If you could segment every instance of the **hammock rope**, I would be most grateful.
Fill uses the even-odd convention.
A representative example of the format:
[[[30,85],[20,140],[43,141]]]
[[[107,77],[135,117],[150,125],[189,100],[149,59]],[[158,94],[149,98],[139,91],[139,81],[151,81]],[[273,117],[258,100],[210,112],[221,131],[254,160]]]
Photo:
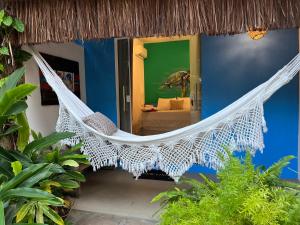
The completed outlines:
[[[198,164],[217,169],[223,166],[220,155],[227,159],[227,153],[224,149],[224,146],[228,146],[230,150],[243,151],[247,149],[254,155],[257,150],[262,151],[264,147],[263,132],[267,131],[264,116],[264,111],[263,104],[271,97],[273,93],[286,84],[297,74],[300,69],[300,53],[294,57],[291,61],[268,80],[246,94],[222,110],[211,116],[199,122],[177,130],[157,135],[141,136],[135,135],[119,130],[111,136],[108,136],[95,130],[83,122],[81,119],[94,113],[91,109],[76,96],[66,87],[61,79],[40,54],[32,48],[29,49],[48,83],[57,95],[59,100],[59,115],[56,127],[57,131],[61,132],[65,131],[74,132],[75,136],[64,141],[64,144],[74,145],[82,141],[83,145],[81,151],[88,156],[92,166],[96,170],[104,166],[120,166],[124,169],[132,173],[137,177],[146,171],[158,167],[169,175],[176,181],[194,164]]]

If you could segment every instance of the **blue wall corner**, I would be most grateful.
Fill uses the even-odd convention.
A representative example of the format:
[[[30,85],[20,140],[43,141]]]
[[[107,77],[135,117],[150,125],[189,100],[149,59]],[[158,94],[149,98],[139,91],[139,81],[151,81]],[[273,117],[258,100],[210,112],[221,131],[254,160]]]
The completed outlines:
[[[263,38],[257,41],[253,41],[245,34],[230,36],[201,36],[201,65],[202,87],[202,118],[206,118],[222,109],[249,91],[268,79],[293,58],[298,52],[298,29],[292,29],[288,30],[271,31]],[[288,155],[298,156],[298,105],[299,97],[298,88],[299,88],[297,75],[290,83],[283,87],[269,99],[265,106],[265,116],[268,127],[268,131],[265,135],[265,147],[263,155],[258,152],[253,161],[258,165],[262,165],[269,166],[282,157]],[[297,171],[297,160],[293,160],[289,166],[292,170],[285,169],[282,176],[285,178],[297,178],[297,174],[291,170]],[[188,172],[203,172],[214,173],[213,170],[194,165]]]
[[[84,47],[85,63],[86,90],[87,105],[94,111],[100,112],[108,116],[116,125],[117,121],[117,115],[116,94],[115,67],[114,44],[114,39],[105,39],[107,40],[95,41],[97,40],[86,41],[82,42],[78,41],[75,43],[80,44]]]

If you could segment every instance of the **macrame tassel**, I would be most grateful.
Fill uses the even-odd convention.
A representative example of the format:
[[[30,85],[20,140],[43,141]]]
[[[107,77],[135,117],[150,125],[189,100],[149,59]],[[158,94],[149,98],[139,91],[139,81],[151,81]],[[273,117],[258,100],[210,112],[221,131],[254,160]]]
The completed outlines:
[[[262,128],[264,133],[266,133],[268,130],[265,118],[266,117],[262,116]]]

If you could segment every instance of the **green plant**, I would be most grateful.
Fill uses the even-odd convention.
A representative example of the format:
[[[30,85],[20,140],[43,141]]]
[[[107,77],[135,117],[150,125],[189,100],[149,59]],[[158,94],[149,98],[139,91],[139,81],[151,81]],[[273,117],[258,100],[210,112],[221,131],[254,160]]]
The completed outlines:
[[[39,189],[33,188],[39,181],[46,178],[49,173],[53,172],[55,165],[47,164],[38,164],[32,165],[27,168],[23,170],[20,162],[17,161],[11,164],[14,172],[14,176],[13,174],[12,177],[5,177],[2,181],[0,187],[0,224],[3,225],[8,224],[12,224],[14,216],[17,211],[22,211],[22,219],[27,218],[29,222],[33,223],[33,213],[34,208],[28,208],[24,212],[24,207],[27,201],[34,201],[47,206],[51,205],[55,206],[59,206],[63,205],[63,200],[59,198],[48,192]],[[2,178],[4,177],[2,174]]]
[[[70,205],[65,198],[65,193],[73,190],[79,187],[79,183],[85,181],[84,175],[75,170],[80,164],[88,164],[87,157],[78,153],[81,143],[71,148],[63,147],[57,143],[64,139],[72,137],[74,134],[69,132],[61,133],[54,133],[45,137],[32,131],[33,141],[29,142],[30,130],[26,117],[25,112],[27,108],[26,98],[36,87],[31,84],[20,84],[20,80],[24,74],[24,68],[20,68],[9,76],[0,80],[0,138],[4,138],[10,135],[17,136],[17,144],[13,148],[5,149],[0,146],[0,202],[0,207],[0,214],[5,215],[6,225],[14,222],[19,223],[30,223],[65,224],[58,212],[67,205]],[[10,188],[18,188],[14,191],[5,192],[12,181],[18,180],[21,175],[25,179]],[[39,170],[32,170],[38,166],[42,168]],[[24,194],[16,194],[19,191]],[[7,195],[11,193],[15,193],[15,195]]]
[[[16,70],[9,76],[0,80],[0,138],[8,136],[17,131],[18,133],[17,147],[21,150],[23,150],[28,142],[30,134],[29,126],[26,118],[25,111],[27,108],[26,97],[30,94],[35,90],[36,86],[29,84],[22,84],[18,85],[18,83],[24,74],[26,69],[22,68]]]
[[[182,183],[190,188],[179,188],[166,192],[160,194],[153,199],[153,202],[160,201],[162,202],[163,211],[161,215],[161,225],[201,225],[211,225],[231,224],[240,225],[265,225],[270,224],[287,225],[295,225],[300,224],[300,193],[298,184],[282,181],[279,177],[283,168],[289,164],[289,161],[294,157],[290,156],[285,157],[264,171],[261,167],[255,168],[252,162],[251,156],[248,152],[244,160],[238,158],[230,155],[229,160],[225,162],[225,167],[217,173],[218,183],[201,174],[202,181],[183,178]]]
[[[41,188],[46,189],[44,190],[52,191],[51,186],[55,189],[56,194],[62,191],[69,191],[75,189],[79,187],[79,182],[84,182],[85,180],[84,176],[80,172],[76,171],[80,164],[89,164],[86,156],[78,153],[78,152],[81,147],[81,143],[71,148],[62,149],[61,145],[54,145],[58,142],[64,139],[72,137],[74,134],[69,132],[55,133],[49,135],[44,137],[33,132],[34,140],[25,147],[24,151],[20,154],[16,153],[13,157],[20,160],[25,164],[40,163],[42,162],[51,164],[52,163],[56,164],[60,166],[64,169],[63,173],[56,173],[49,177],[49,179],[41,183]]]
[[[19,48],[14,48],[11,43],[11,36],[17,33],[22,33],[24,30],[24,24],[17,18],[15,18],[11,16],[6,12],[2,9],[1,11],[0,9],[0,77],[3,76],[7,66],[12,64],[12,67],[16,67],[15,66],[19,67],[23,61],[27,59],[30,55],[24,51],[23,51]]]
[[[65,197],[65,193],[73,190],[79,187],[81,182],[85,182],[85,177],[79,172],[75,170],[79,165],[79,163],[88,163],[86,156],[76,153],[81,146],[81,143],[71,148],[63,150],[58,147],[51,147],[61,140],[72,136],[75,134],[66,132],[67,133],[54,133],[46,137],[34,135],[36,139],[29,143],[25,148],[23,152],[16,150],[12,150],[8,151],[0,147],[0,156],[2,159],[0,173],[4,179],[11,179],[14,172],[16,175],[22,166],[26,168],[42,163],[51,166],[52,170],[46,170],[40,173],[40,177],[36,178],[35,188],[51,193],[63,199]],[[64,200],[64,205],[55,205],[48,201],[38,201],[35,199],[23,201],[22,207],[16,212],[16,222],[31,222],[44,223],[44,216],[52,221],[56,224],[63,224],[62,219],[57,212],[62,207],[69,204],[67,200]],[[12,165],[12,171],[10,171],[9,165]]]

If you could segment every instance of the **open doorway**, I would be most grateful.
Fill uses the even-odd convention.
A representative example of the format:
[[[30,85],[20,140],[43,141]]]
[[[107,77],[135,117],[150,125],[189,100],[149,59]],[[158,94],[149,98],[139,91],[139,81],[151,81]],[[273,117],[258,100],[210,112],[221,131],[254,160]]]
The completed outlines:
[[[200,121],[201,99],[200,58],[199,53],[200,48],[199,37],[195,36],[171,37],[157,37],[133,39],[132,70],[132,133],[140,135],[150,135],[162,133],[174,130]]]

